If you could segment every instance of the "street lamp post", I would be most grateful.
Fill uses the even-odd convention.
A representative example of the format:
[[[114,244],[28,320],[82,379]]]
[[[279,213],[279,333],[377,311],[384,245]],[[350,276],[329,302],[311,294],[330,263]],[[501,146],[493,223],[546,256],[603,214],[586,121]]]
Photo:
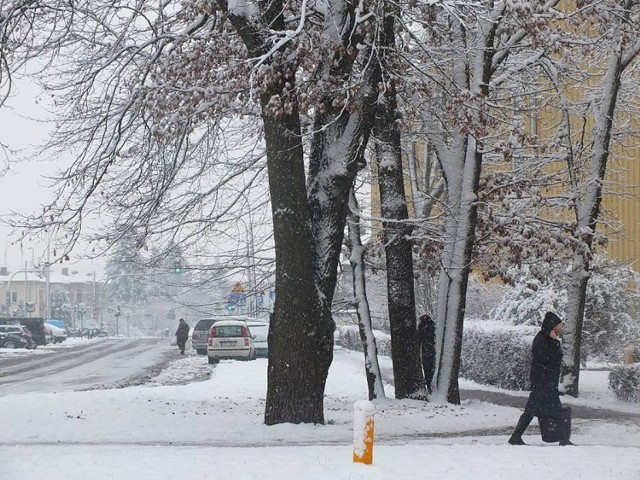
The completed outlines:
[[[240,216],[238,218],[245,228],[246,238],[247,277],[248,283],[247,281],[249,292],[249,310],[252,317],[257,317],[256,293],[257,295],[255,260],[254,241],[252,220],[249,214],[249,225]]]
[[[25,268],[24,270],[19,270],[13,273],[9,280],[7,284],[7,294],[6,299],[7,315],[10,316],[11,294],[11,284],[16,275],[21,273],[25,273],[25,313],[26,315],[27,294],[26,296],[27,288],[27,273],[32,273],[36,270],[30,270]]]

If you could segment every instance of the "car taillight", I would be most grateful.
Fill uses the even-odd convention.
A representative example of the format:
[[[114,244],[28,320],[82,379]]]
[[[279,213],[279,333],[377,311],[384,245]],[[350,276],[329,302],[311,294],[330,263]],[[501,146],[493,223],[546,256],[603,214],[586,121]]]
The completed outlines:
[[[246,336],[244,339],[244,342],[245,346],[249,346],[249,340]]]

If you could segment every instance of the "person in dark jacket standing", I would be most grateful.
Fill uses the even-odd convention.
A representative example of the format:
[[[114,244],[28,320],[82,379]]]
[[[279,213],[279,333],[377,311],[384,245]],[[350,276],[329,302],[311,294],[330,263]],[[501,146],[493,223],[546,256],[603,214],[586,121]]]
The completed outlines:
[[[175,334],[176,336],[178,346],[182,355],[184,355],[186,343],[189,335],[189,326],[184,319],[181,318],[179,321],[179,325],[177,330]]]
[[[534,416],[552,418],[556,419],[558,424],[562,424],[562,406],[560,401],[558,388],[562,358],[562,350],[559,336],[561,332],[562,322],[560,318],[552,312],[547,312],[543,321],[540,332],[535,337],[532,344],[532,361],[530,373],[531,392],[523,414],[521,416],[509,441],[511,445],[525,445],[522,436]],[[569,440],[569,432],[562,432],[560,445],[573,445]]]
[[[428,392],[430,395],[432,392],[432,379],[434,374],[436,357],[435,346],[435,323],[428,314],[419,316],[418,331],[420,346],[422,366]]]

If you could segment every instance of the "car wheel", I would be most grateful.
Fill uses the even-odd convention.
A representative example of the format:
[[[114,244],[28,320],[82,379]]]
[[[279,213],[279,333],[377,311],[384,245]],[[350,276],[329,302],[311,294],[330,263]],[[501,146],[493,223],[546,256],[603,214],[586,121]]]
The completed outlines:
[[[14,342],[10,341],[9,341],[4,344],[4,348],[10,349],[14,349],[16,348],[16,344]]]
[[[215,363],[213,358],[209,356],[208,357],[208,364],[210,364],[210,365]]]

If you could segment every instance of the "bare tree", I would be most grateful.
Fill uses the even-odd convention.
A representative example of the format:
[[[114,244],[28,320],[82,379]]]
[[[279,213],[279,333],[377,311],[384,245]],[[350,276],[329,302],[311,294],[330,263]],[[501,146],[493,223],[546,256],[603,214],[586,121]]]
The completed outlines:
[[[415,99],[428,98],[429,102],[416,102],[423,110],[415,114],[425,122],[425,134],[438,159],[446,187],[443,201],[439,206],[443,213],[443,248],[440,258],[437,323],[437,357],[435,397],[454,403],[460,402],[458,382],[467,283],[472,262],[478,216],[478,194],[483,163],[499,151],[500,146],[497,140],[508,136],[510,119],[509,96],[503,88],[506,81],[520,72],[532,68],[540,59],[544,49],[523,49],[526,38],[540,38],[540,19],[556,4],[512,4],[500,3],[466,4],[455,10],[436,10],[427,6],[421,10],[422,18],[416,15],[406,22],[406,47],[402,54],[415,73],[408,78],[410,86],[405,94],[407,105]],[[416,34],[416,25],[422,26],[421,35]],[[422,56],[428,56],[431,62],[421,62]],[[411,78],[422,79],[421,83],[412,83]]]
[[[358,327],[363,347],[366,375],[370,400],[378,398],[386,398],[377,356],[377,347],[371,321],[371,315],[366,288],[366,267],[364,259],[365,253],[365,247],[361,242],[360,214],[355,194],[352,189],[349,202],[350,210],[348,221],[348,245],[350,252],[350,261],[352,269],[352,282],[358,320]]]
[[[594,249],[598,238],[596,228],[601,219],[602,201],[614,137],[616,133],[615,123],[629,109],[628,105],[619,106],[619,100],[630,88],[635,96],[636,84],[629,72],[637,71],[640,46],[636,33],[640,27],[640,9],[633,1],[586,3],[576,12],[567,16],[567,49],[577,41],[584,45],[580,55],[573,55],[570,63],[553,58],[549,60],[549,72],[551,80],[562,96],[561,105],[574,105],[574,109],[566,108],[561,127],[563,132],[570,187],[569,199],[575,218],[572,228],[574,241],[568,288],[568,297],[563,347],[562,387],[569,395],[578,396],[581,351],[586,295]],[[573,101],[565,95],[567,87],[584,91],[583,98]],[[575,75],[571,67],[574,63],[582,75]],[[576,78],[581,81],[574,84]]]
[[[381,51],[377,82],[382,87],[375,111],[374,134],[375,160],[377,167],[381,209],[383,220],[383,241],[385,253],[388,305],[396,398],[426,398],[417,337],[411,236],[413,227],[408,221],[408,217],[401,150],[401,133],[398,121],[399,114],[396,90],[397,86],[395,74],[389,66],[394,62],[396,18],[399,14],[399,7],[389,2],[385,2],[380,44]]]
[[[56,7],[74,21],[44,84],[57,100],[63,120],[48,153],[75,148],[76,162],[59,177],[58,201],[46,208],[44,214],[21,224],[43,230],[56,229],[67,231],[66,252],[86,233],[88,217],[119,227],[90,232],[92,240],[111,244],[134,227],[146,239],[169,237],[184,250],[212,248],[211,240],[224,226],[245,191],[238,191],[238,183],[250,187],[268,179],[275,250],[275,309],[270,328],[270,355],[265,423],[323,422],[323,391],[332,355],[334,325],[330,310],[347,213],[348,196],[367,142],[371,109],[377,93],[370,72],[377,17],[369,13],[367,5],[336,1],[315,10],[305,1],[287,4],[278,1],[269,3],[183,2],[179,8],[162,2],[142,2],[132,6],[106,1],[57,2]],[[308,177],[304,160],[309,159]]]

